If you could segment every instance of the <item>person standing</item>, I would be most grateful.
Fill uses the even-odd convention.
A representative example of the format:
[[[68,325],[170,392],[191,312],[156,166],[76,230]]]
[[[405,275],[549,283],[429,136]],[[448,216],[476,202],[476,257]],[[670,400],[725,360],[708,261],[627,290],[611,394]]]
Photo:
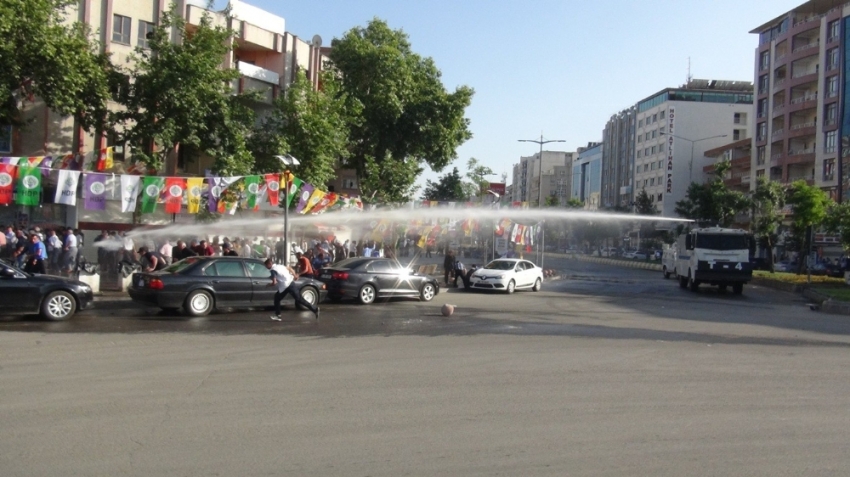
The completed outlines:
[[[165,239],[164,244],[160,248],[159,252],[160,256],[164,259],[166,265],[171,265],[173,262],[173,247],[169,239]]]
[[[74,270],[75,265],[78,252],[78,241],[71,228],[66,228],[63,243],[63,248],[62,271],[70,275]]]
[[[266,267],[271,273],[271,282],[268,286],[274,286],[277,290],[274,296],[274,302],[275,314],[270,317],[273,321],[281,321],[281,301],[287,294],[291,294],[296,304],[307,308],[313,312],[317,320],[319,317],[320,310],[318,305],[314,305],[304,300],[300,293],[294,289],[293,285],[298,276],[291,267],[274,263],[272,259],[266,259],[264,263]]]
[[[63,246],[61,239],[56,234],[55,230],[51,229],[47,231],[48,235],[46,245],[47,245],[48,265],[48,269],[55,274],[59,269],[60,265],[60,258]]]
[[[445,256],[444,261],[444,280],[447,287],[449,286],[449,278],[454,272],[456,266],[456,262],[454,252],[450,250],[448,250]]]
[[[46,246],[45,245],[37,234],[33,234],[30,238],[31,243],[28,252],[27,262],[24,271],[29,273],[46,274],[44,261],[48,258]]]
[[[174,260],[179,261],[192,256],[197,256],[197,253],[192,249],[186,246],[185,242],[181,240],[178,240],[175,249],[172,250],[172,255]]]
[[[238,253],[232,249],[232,247],[230,243],[224,243],[222,247],[223,253],[222,251],[222,256],[238,256]]]

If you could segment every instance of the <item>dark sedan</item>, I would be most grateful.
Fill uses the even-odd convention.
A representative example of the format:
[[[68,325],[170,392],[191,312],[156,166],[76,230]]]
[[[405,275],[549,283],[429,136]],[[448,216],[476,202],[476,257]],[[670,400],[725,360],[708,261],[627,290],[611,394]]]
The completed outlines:
[[[271,273],[259,259],[235,257],[188,257],[158,272],[134,273],[128,292],[134,301],[172,311],[183,308],[187,314],[194,316],[206,315],[216,308],[233,308],[264,307],[272,305],[276,288],[269,286]],[[294,283],[304,300],[312,304],[320,303],[326,295],[326,285],[320,281],[306,277],[299,277]],[[294,301],[288,295],[285,303]]]
[[[423,301],[430,301],[438,294],[440,289],[437,281],[432,277],[416,273],[412,270],[404,267],[397,260],[382,258],[362,258],[350,258],[336,263],[326,268],[322,269],[320,279],[328,285],[328,298],[334,302],[346,298],[354,298],[362,304],[372,304],[376,298],[403,297],[417,297]]]
[[[90,286],[82,282],[68,278],[48,275],[32,274],[27,273],[4,261],[0,261],[0,314],[32,314],[39,313],[45,318],[56,321],[67,320],[78,310],[83,310],[93,302],[93,293]]]

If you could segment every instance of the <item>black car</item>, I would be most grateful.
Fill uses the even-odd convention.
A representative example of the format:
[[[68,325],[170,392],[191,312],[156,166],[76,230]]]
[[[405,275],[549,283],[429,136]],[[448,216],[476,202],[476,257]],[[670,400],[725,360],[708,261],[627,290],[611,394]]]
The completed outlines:
[[[440,289],[437,280],[429,276],[419,274],[403,266],[396,259],[363,257],[345,259],[321,270],[320,280],[327,284],[329,300],[338,301],[344,298],[355,298],[362,304],[370,304],[380,297],[417,297],[424,301],[430,301],[438,294]]]
[[[68,278],[56,276],[27,273],[5,261],[0,260],[0,314],[32,314],[39,313],[46,319],[57,321],[65,320],[73,316],[76,311],[86,309],[93,302],[93,293],[90,286],[82,282]]]
[[[158,272],[134,273],[128,292],[134,301],[172,311],[183,308],[188,315],[203,316],[218,308],[266,307],[272,305],[276,288],[269,286],[271,274],[260,259],[236,257],[188,257]],[[320,281],[306,277],[299,277],[294,283],[304,300],[312,304],[320,303],[326,295],[326,285]],[[294,301],[288,295],[283,303]]]

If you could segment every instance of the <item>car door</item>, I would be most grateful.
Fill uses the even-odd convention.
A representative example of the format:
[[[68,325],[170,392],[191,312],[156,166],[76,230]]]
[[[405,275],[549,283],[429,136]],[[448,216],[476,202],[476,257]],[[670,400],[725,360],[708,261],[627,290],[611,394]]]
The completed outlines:
[[[204,274],[210,282],[216,297],[216,305],[231,306],[244,306],[250,304],[253,289],[252,280],[246,274],[241,261],[235,260],[218,260],[204,268]]]
[[[529,286],[533,285],[534,266],[531,262],[523,261],[518,264],[518,269],[522,270],[519,272],[521,279],[517,282],[523,284],[520,286]]]
[[[0,313],[23,313],[36,312],[39,306],[40,300],[39,284],[33,281],[23,273],[10,267],[4,265],[0,265]]]
[[[274,296],[277,290],[276,286],[269,286],[271,283],[271,272],[260,260],[246,260],[244,263],[252,284],[253,292],[251,299],[252,305],[257,306],[267,306],[273,304]],[[285,300],[291,300],[291,297],[287,296]]]
[[[394,295],[399,293],[399,278],[398,271],[393,269],[389,260],[375,260],[367,265],[366,270],[370,279],[377,284],[378,290],[378,294],[384,296]]]

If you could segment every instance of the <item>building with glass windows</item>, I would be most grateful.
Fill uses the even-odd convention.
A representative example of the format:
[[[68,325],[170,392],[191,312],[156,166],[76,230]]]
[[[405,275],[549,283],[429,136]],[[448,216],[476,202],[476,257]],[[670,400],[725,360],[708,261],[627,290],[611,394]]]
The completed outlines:
[[[841,59],[842,45],[848,44],[842,38],[842,22],[846,33],[850,8],[845,0],[811,0],[763,24],[750,32],[759,35],[759,43],[755,53],[756,102],[755,106],[756,126],[752,144],[753,155],[751,163],[754,178],[762,176],[787,184],[800,179],[828,190],[835,198],[837,190],[837,159],[839,155],[841,128],[841,102],[845,96],[841,84]]]
[[[603,148],[601,188],[601,196],[602,206],[609,209],[617,207],[628,208],[632,202],[632,183],[634,170],[635,146],[636,108],[631,107],[611,117],[603,130]]]
[[[525,202],[532,206],[537,206],[541,199],[545,205],[548,197],[552,197],[561,205],[565,205],[569,197],[570,173],[574,156],[574,152],[550,151],[543,151],[541,160],[541,154],[537,153],[532,156],[521,157],[519,163],[513,165],[512,186],[510,198],[512,202]]]
[[[601,202],[603,158],[603,142],[590,142],[587,147],[578,149],[578,156],[573,163],[572,176],[571,198],[583,201],[585,210],[599,210],[602,206]]]

